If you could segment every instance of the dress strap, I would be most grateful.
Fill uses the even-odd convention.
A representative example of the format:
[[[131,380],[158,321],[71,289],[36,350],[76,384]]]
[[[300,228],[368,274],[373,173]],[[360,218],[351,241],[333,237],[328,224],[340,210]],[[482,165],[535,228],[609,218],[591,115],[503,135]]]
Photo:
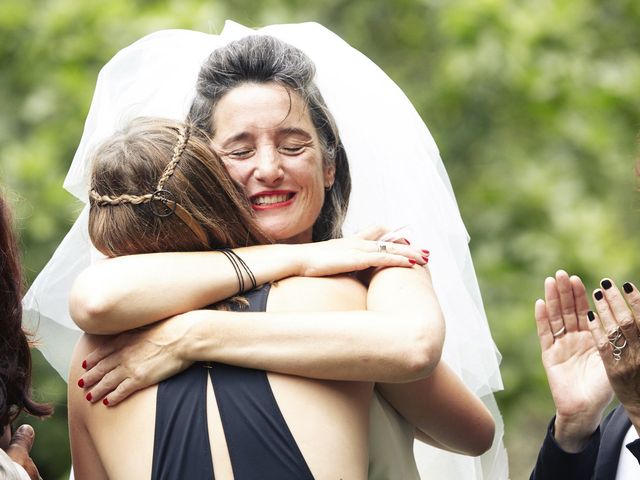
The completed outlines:
[[[207,423],[206,401],[207,369],[200,363],[196,363],[188,369],[160,383],[157,391],[153,459],[151,480],[173,480],[181,478],[197,480],[210,480],[214,478],[214,474]]]
[[[215,363],[213,368],[209,370],[225,435],[235,480],[313,480],[313,476],[281,412],[274,396],[265,371],[238,367]],[[245,296],[249,303],[248,311],[265,311],[270,285],[248,292]]]

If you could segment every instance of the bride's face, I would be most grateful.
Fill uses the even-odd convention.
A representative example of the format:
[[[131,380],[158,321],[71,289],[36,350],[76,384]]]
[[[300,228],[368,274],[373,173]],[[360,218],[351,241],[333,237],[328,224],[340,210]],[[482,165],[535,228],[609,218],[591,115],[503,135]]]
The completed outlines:
[[[232,177],[243,186],[262,229],[276,241],[291,243],[311,242],[312,229],[324,202],[325,189],[334,183],[334,167],[325,168],[317,132],[311,120],[307,107],[298,94],[290,92],[283,87],[274,83],[262,84],[248,83],[233,89],[218,102],[213,117],[214,132],[213,143]]]

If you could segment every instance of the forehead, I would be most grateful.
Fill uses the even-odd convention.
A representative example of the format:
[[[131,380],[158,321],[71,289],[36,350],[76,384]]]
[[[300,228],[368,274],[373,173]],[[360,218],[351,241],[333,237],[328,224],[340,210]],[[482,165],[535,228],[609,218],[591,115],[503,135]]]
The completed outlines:
[[[223,141],[226,137],[235,136],[241,133],[247,133],[258,135],[262,132],[266,134],[291,129],[301,129],[307,131],[311,136],[315,136],[315,130],[307,106],[298,93],[289,91],[284,87],[275,83],[259,84],[248,83],[235,88],[223,96],[216,106],[213,117],[214,137]]]

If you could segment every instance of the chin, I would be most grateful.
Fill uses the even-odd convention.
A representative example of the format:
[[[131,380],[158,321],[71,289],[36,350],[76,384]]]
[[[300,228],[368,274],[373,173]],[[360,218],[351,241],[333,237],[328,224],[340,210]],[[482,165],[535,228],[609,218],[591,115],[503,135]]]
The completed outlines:
[[[269,227],[263,226],[262,228],[267,234],[271,238],[277,243],[288,243],[292,244],[303,243],[310,243],[312,240],[312,228],[304,230],[284,228],[274,228],[273,226]]]

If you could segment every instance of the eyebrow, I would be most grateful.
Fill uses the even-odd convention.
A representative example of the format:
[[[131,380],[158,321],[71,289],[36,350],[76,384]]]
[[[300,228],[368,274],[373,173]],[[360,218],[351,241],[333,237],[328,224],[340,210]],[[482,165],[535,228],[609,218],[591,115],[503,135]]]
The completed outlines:
[[[308,140],[312,140],[312,135],[306,130],[300,128],[294,127],[286,127],[288,128],[283,128],[278,130],[278,134],[287,136],[290,135],[297,135],[303,137]]]

